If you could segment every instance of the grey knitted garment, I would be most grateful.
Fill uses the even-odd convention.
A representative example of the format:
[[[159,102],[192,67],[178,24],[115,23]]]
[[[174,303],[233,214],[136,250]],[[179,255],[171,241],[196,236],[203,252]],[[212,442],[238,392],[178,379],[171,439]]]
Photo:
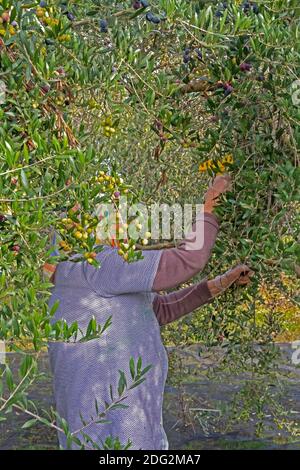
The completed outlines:
[[[109,389],[112,384],[114,396],[118,396],[117,389],[119,378],[119,370],[124,371],[130,384],[129,358],[133,357],[136,363],[140,355],[142,359],[142,368],[152,364],[152,368],[146,373],[144,382],[126,393],[127,398],[123,403],[129,408],[110,410],[105,419],[109,419],[112,423],[100,424],[92,423],[83,430],[101,447],[107,436],[118,437],[124,446],[130,438],[133,450],[168,450],[168,441],[163,427],[162,414],[163,393],[168,370],[168,356],[161,340],[159,324],[152,307],[151,290],[162,252],[153,250],[145,251],[143,260],[128,264],[117,254],[117,250],[107,246],[96,257],[101,263],[101,268],[97,269],[85,262],[73,263],[69,261],[58,263],[55,282],[49,302],[49,309],[58,298],[60,304],[52,321],[64,318],[69,325],[76,320],[84,332],[93,314],[97,322],[103,325],[108,317],[112,315],[112,324],[100,338],[80,343],[53,342],[49,344],[50,363],[53,375],[53,384],[57,413],[67,421],[71,432],[79,431],[83,426],[80,416],[87,422],[96,417],[95,400],[97,400],[100,412],[104,410],[104,401],[111,402]],[[66,439],[63,433],[59,433],[59,443],[62,448],[66,448]],[[81,431],[75,434],[81,440]]]

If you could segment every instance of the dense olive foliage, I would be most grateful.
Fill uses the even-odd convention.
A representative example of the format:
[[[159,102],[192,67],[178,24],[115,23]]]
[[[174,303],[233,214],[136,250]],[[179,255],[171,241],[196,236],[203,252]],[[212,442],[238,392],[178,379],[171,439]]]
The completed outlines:
[[[280,413],[272,402],[265,375],[270,373],[270,384],[276,376],[277,350],[271,343],[281,327],[276,304],[265,296],[272,285],[287,299],[289,310],[295,313],[300,304],[293,296],[299,273],[299,119],[300,115],[299,80],[299,5],[297,0],[281,0],[249,2],[231,1],[227,2],[170,0],[136,1],[61,1],[29,2],[1,0],[0,5],[0,283],[0,337],[9,347],[24,352],[19,378],[13,378],[8,367],[1,372],[0,419],[5,419],[4,411],[22,409],[35,419],[53,425],[54,421],[68,433],[67,425],[54,415],[48,418],[27,401],[27,393],[38,375],[37,358],[48,340],[70,340],[78,327],[59,324],[51,326],[47,303],[51,284],[42,277],[42,265],[50,261],[49,232],[55,226],[66,243],[61,250],[63,260],[74,252],[80,253],[93,263],[94,228],[93,210],[98,202],[118,199],[121,194],[146,203],[200,203],[209,178],[219,172],[230,171],[234,185],[217,209],[221,224],[221,232],[205,275],[213,276],[240,262],[245,262],[255,269],[256,278],[247,292],[231,291],[212,305],[163,331],[166,341],[177,345],[202,340],[207,347],[222,344],[227,353],[225,366],[234,371],[249,370],[253,386],[244,389],[247,399],[235,403],[235,418],[240,417],[237,408],[255,410],[259,422],[271,405],[277,423],[282,423]],[[74,230],[74,218],[62,225],[60,214],[71,209],[79,200],[88,230]],[[143,379],[141,364],[130,363],[132,383],[121,373],[118,394],[120,400],[128,388]],[[85,340],[100,334],[110,324],[98,326],[92,319]],[[135,263],[140,254],[130,246],[124,257]],[[30,346],[36,350],[36,356],[25,353]],[[257,350],[252,345],[258,342],[264,346]],[[108,406],[118,406],[117,398]]]

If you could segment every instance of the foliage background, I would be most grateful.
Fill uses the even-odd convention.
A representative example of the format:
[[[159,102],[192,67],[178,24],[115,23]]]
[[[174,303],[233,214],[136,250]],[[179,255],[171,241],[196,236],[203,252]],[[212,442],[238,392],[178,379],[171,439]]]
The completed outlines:
[[[67,2],[49,1],[43,12],[37,3],[1,0],[0,14],[10,13],[10,19],[0,23],[0,77],[6,88],[5,98],[0,106],[0,214],[1,241],[0,256],[1,281],[0,336],[8,346],[24,353],[24,360],[20,377],[14,380],[8,367],[2,371],[1,416],[17,407],[38,415],[26,397],[39,372],[35,356],[27,352],[32,345],[38,353],[49,339],[66,340],[75,330],[62,327],[52,328],[47,305],[51,284],[42,278],[41,267],[49,259],[49,230],[58,222],[60,212],[81,201],[86,213],[92,213],[96,200],[90,180],[102,169],[119,173],[142,201],[171,203],[200,202],[209,179],[217,171],[230,171],[234,182],[232,192],[226,195],[217,211],[222,222],[220,234],[209,265],[202,275],[213,276],[240,262],[249,264],[256,272],[256,280],[247,291],[232,290],[209,306],[162,330],[165,341],[178,347],[202,341],[206,348],[221,346],[226,350],[225,366],[232,372],[249,371],[252,387],[245,391],[252,400],[234,405],[235,409],[256,409],[259,396],[265,398],[256,419],[261,419],[270,403],[268,386],[276,376],[277,353],[273,339],[290,340],[299,339],[299,191],[299,107],[293,103],[291,86],[299,77],[299,6],[297,0],[281,0],[258,2],[224,2],[167,0],[151,1],[149,7],[134,9],[131,1],[118,2],[106,1]],[[145,15],[149,10],[160,18],[158,25],[147,21]],[[223,167],[216,163],[229,155],[233,162]],[[183,371],[176,367],[175,357],[176,381],[184,380]],[[100,19],[108,20],[107,32],[101,32]],[[55,418],[43,416],[44,422],[53,425]],[[200,171],[210,159],[209,171]],[[257,350],[252,346],[258,343],[263,347]],[[96,326],[92,325],[90,335],[95,333]]]

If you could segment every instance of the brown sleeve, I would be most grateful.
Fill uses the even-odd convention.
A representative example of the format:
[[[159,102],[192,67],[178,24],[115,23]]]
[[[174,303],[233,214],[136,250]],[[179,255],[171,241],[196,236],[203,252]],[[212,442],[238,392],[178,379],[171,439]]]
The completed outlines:
[[[152,290],[155,292],[168,289],[173,288],[188,280],[198,273],[202,271],[207,263],[216,239],[219,229],[218,221],[215,215],[210,213],[200,212],[197,216],[191,232],[176,248],[167,249],[163,251],[154,280]]]
[[[202,305],[208,303],[213,299],[209,290],[206,279],[199,283],[172,293],[164,295],[155,294],[153,301],[153,309],[160,325],[164,325],[174,321],[186,314],[191,312]]]

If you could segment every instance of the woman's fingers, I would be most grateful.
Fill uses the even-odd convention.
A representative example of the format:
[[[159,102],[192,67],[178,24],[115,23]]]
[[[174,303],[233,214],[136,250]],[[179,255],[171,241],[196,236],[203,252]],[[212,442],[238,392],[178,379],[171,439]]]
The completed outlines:
[[[247,275],[242,275],[238,280],[237,278],[236,285],[246,285],[250,283],[251,281],[250,277]]]
[[[217,296],[226,290],[233,285],[248,285],[251,281],[251,277],[255,274],[247,265],[241,264],[234,267],[229,270],[222,275],[217,276],[213,279],[208,282],[208,286],[211,293],[213,297]]]
[[[241,264],[232,269],[228,272],[229,276],[233,278],[233,282],[237,285],[245,285],[250,283],[251,281],[250,277],[253,277],[254,273],[247,265]]]
[[[245,285],[250,283],[251,281],[251,277],[253,277],[255,273],[246,265],[242,265],[238,267],[239,269],[239,275],[236,282],[237,285]]]
[[[217,175],[214,180],[213,183],[213,187],[222,191],[226,191],[230,188],[231,188],[232,183],[232,179],[230,175],[228,174],[223,174],[221,175]]]
[[[206,192],[204,197],[206,202],[209,200],[213,200],[219,196],[223,193],[231,189],[231,179],[230,175],[226,174],[222,175],[219,175],[214,178],[212,185],[208,189]]]
[[[227,185],[232,182],[230,181],[232,180],[230,175],[226,173],[222,174],[217,174],[211,181],[209,185],[209,187],[212,187],[217,184],[221,182],[220,181],[224,184],[224,181]]]

